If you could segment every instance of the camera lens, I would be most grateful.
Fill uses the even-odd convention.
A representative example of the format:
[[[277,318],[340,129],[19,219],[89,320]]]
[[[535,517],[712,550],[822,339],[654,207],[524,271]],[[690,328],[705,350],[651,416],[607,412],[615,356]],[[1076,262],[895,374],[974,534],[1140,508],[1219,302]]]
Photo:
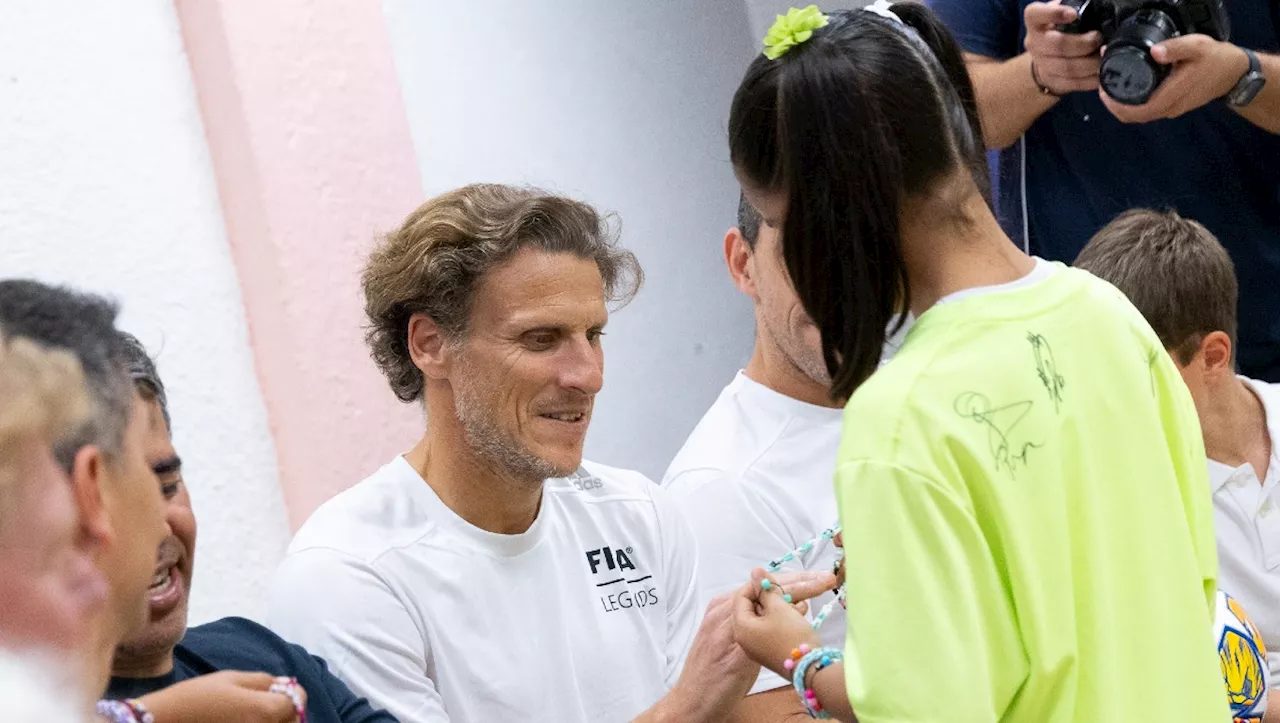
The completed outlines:
[[[1145,50],[1131,46],[1127,46],[1113,50],[1109,49],[1100,71],[1100,82],[1106,93],[1118,102],[1130,105],[1140,105],[1146,102],[1154,92],[1160,81],[1159,71]]]
[[[1114,36],[1107,45],[1099,75],[1100,83],[1105,92],[1118,102],[1129,105],[1140,105],[1147,102],[1169,72],[1169,68],[1156,62],[1150,55],[1151,46],[1180,35],[1175,22],[1163,11],[1144,8],[1121,20]]]

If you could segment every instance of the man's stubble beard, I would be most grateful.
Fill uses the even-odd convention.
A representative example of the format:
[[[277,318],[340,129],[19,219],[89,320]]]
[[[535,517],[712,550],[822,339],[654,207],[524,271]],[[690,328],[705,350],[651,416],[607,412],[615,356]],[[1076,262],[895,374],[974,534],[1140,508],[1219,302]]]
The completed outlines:
[[[769,335],[773,344],[785,359],[798,371],[813,382],[826,387],[831,387],[831,377],[819,350],[816,354],[811,350],[807,349],[803,341],[793,338],[786,333],[788,326],[785,321],[776,324],[770,319],[766,319],[764,332]]]
[[[559,469],[553,463],[538,456],[503,431],[496,422],[493,406],[487,404],[484,392],[479,390],[482,385],[467,378],[453,387],[455,413],[462,426],[465,440],[474,453],[491,464],[511,479],[532,485],[540,484],[546,479],[568,476],[574,469]]]

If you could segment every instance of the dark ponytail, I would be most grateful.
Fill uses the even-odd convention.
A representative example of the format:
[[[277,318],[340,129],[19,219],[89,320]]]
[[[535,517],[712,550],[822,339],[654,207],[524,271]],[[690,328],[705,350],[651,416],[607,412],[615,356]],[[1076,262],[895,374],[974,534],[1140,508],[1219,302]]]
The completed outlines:
[[[969,131],[957,138],[960,160],[968,165],[979,188],[988,204],[992,203],[989,172],[976,93],[959,45],[941,20],[923,4],[905,2],[891,7],[905,24],[913,28],[943,69],[967,122],[961,122],[960,118],[952,118],[952,127],[958,131]]]
[[[802,304],[821,332],[823,357],[832,378],[832,397],[844,400],[876,369],[891,322],[902,323],[911,298],[900,245],[899,216],[904,198],[927,194],[963,167],[989,202],[989,186],[974,93],[956,43],[926,7],[904,2],[892,8],[912,29],[863,9],[832,13],[828,24],[779,59],[755,58],[735,96],[730,117],[731,160],[744,183],[762,192],[784,192],[789,202],[781,236],[785,263]]]

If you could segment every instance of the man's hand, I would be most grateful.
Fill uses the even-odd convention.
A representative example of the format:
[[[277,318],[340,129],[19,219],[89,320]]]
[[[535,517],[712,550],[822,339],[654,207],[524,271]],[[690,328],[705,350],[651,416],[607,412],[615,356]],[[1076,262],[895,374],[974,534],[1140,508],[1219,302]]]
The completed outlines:
[[[709,605],[693,642],[678,682],[667,697],[638,721],[688,721],[692,723],[707,723],[724,720],[749,690],[759,673],[759,668],[733,640],[733,597],[727,594],[715,598]]]
[[[1164,118],[1175,118],[1223,96],[1230,92],[1249,68],[1248,57],[1241,48],[1202,34],[1192,34],[1168,40],[1153,47],[1150,53],[1157,62],[1174,67],[1147,103],[1140,106],[1130,106],[1118,103],[1102,92],[1100,97],[1115,117],[1125,123],[1142,123]]]
[[[694,640],[679,680],[668,696],[638,721],[679,721],[683,723],[711,723],[725,720],[749,691],[760,673],[760,666],[751,660],[735,640],[734,621],[734,604],[741,591],[715,597],[709,606]],[[834,588],[834,576],[829,573],[813,571],[779,574],[776,580],[792,595],[792,605],[784,604],[803,620],[808,599]],[[758,580],[763,578],[763,571],[758,571],[760,576],[750,583],[758,588]]]
[[[1027,32],[1025,43],[1026,51],[1031,57],[1034,77],[1057,96],[1076,91],[1087,91],[1099,88],[1098,77],[1101,58],[1100,54],[1101,36],[1096,30],[1079,36],[1058,31],[1057,26],[1076,20],[1077,12],[1056,2],[1032,2],[1025,8],[1024,15]]]
[[[285,695],[268,691],[277,679],[269,674],[231,671],[220,671],[178,683],[139,699],[160,723],[299,723],[292,699]],[[306,694],[299,689],[305,707]]]
[[[778,572],[771,575],[771,579],[791,596],[792,605],[802,616],[810,610],[807,601],[824,593],[835,589],[838,585],[838,581],[835,575],[822,571],[815,571]],[[758,577],[753,573],[752,582],[757,583],[762,577]]]

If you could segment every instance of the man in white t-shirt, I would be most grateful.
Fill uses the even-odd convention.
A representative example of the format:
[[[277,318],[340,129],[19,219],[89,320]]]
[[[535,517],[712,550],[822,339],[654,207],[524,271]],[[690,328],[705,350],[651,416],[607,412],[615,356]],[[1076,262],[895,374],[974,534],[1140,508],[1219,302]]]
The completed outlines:
[[[1261,633],[1267,648],[1273,684],[1280,679],[1280,386],[1246,378],[1235,373],[1238,286],[1232,261],[1224,248],[1204,226],[1170,211],[1162,212],[1139,209],[1121,215],[1093,237],[1074,264],[1111,283],[1125,293],[1153,327],[1190,388],[1200,420],[1208,461],[1219,566],[1219,588],[1239,601]],[[1268,708],[1280,711],[1280,698],[1273,689]]]
[[[756,319],[756,342],[747,367],[736,375],[700,421],[665,473],[662,486],[677,498],[698,539],[700,554],[699,578],[705,595],[718,595],[735,589],[750,578],[751,570],[792,551],[838,521],[833,479],[841,426],[841,405],[830,398],[830,378],[821,354],[818,330],[802,309],[783,263],[779,230],[762,223],[756,211],[743,199],[739,200],[738,225],[727,233],[724,242],[728,270],[737,288],[753,300]],[[788,681],[765,669],[735,712],[735,722],[773,722],[804,711]],[[835,545],[825,541],[786,565],[783,570],[831,571],[837,559]],[[838,604],[820,630],[824,644],[843,650],[845,629],[844,611]],[[811,600],[813,613],[833,598],[830,592]]]
[[[321,507],[299,531],[276,577],[269,614],[271,627],[324,659],[354,690],[408,723],[609,723],[627,720],[696,723],[722,720],[759,672],[733,642],[727,597],[705,607],[696,584],[697,548],[687,524],[659,487],[639,474],[582,461],[583,442],[603,377],[602,337],[610,302],[628,299],[638,287],[641,273],[634,255],[614,245],[603,220],[585,204],[531,190],[485,184],[466,187],[427,201],[374,249],[363,274],[371,353],[401,401],[425,403],[428,430],[417,446]]]

